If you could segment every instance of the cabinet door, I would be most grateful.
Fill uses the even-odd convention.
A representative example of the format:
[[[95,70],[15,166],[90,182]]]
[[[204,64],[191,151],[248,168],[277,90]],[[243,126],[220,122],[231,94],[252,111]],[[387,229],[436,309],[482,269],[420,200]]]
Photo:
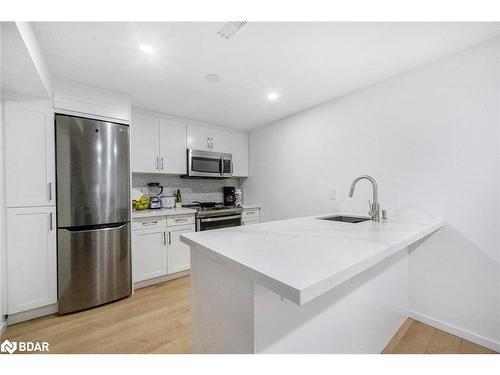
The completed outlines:
[[[210,136],[210,128],[198,125],[187,125],[187,147],[190,149],[199,150],[203,150],[205,151],[210,150],[210,144],[209,140]]]
[[[133,232],[134,234],[134,244],[133,259],[134,265],[133,270],[133,282],[137,282],[165,275],[167,274],[166,234],[164,230],[157,230],[153,231],[149,230],[138,230]]]
[[[132,117],[131,130],[131,168],[132,172],[154,173],[159,171],[159,119],[154,117],[134,113]]]
[[[186,270],[190,268],[190,247],[186,245],[180,241],[180,235],[184,233],[190,233],[195,231],[194,226],[184,226],[182,227],[176,227],[169,229],[167,229],[168,233],[168,273],[170,274]]]
[[[57,302],[57,279],[55,207],[37,207],[33,208],[7,208],[7,263],[8,285],[8,313],[12,314],[53,304]]]
[[[181,174],[186,174],[187,170],[186,161],[187,157],[186,152],[187,147],[186,138],[186,125],[183,123],[162,119],[160,122],[160,156],[161,160],[160,165],[162,173]]]
[[[231,133],[231,149],[233,164],[233,176],[240,177],[248,177],[248,135],[239,133]]]
[[[210,136],[212,140],[212,146],[211,151],[223,153],[231,153],[230,140],[230,133],[227,131],[216,129],[210,129]]]
[[[51,109],[22,103],[8,102],[5,106],[5,154],[6,186],[6,207],[50,206],[55,204],[55,173],[54,126],[53,113]]]

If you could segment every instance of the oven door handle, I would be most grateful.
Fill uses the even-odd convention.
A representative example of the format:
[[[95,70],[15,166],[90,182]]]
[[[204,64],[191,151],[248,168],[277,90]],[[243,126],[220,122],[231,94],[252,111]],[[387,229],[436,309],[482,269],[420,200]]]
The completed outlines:
[[[218,217],[208,218],[204,218],[200,219],[200,222],[204,223],[209,222],[214,222],[228,220],[241,218],[242,216],[240,213],[239,215],[235,215]]]

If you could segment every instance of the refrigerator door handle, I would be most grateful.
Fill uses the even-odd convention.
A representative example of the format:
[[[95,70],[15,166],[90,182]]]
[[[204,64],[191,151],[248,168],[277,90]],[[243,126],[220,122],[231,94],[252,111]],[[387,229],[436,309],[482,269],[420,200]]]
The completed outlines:
[[[80,233],[91,232],[106,231],[120,229],[126,226],[129,223],[120,223],[120,225],[114,226],[100,227],[89,229],[85,229],[61,228],[73,233]]]

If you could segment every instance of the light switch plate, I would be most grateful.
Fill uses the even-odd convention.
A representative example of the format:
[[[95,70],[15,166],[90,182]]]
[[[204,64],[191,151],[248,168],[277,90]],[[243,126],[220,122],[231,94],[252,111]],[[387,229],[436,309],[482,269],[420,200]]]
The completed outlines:
[[[336,198],[336,191],[335,189],[331,189],[329,192],[329,200],[335,200]]]

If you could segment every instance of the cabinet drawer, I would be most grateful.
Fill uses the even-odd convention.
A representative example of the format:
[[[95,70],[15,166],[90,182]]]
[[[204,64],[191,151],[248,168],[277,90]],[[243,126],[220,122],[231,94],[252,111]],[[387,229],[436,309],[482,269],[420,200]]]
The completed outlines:
[[[253,219],[253,218],[251,219],[247,219],[242,221],[242,225],[243,225],[247,226],[245,225],[258,224],[259,222],[259,220],[257,219]]]
[[[248,219],[250,219],[249,220],[254,218],[258,219],[260,214],[259,209],[245,209],[243,212],[242,216],[243,220]]]
[[[194,224],[195,223],[195,219],[194,215],[178,215],[174,216],[168,216],[167,219],[167,225],[168,227],[182,225]]]
[[[152,217],[148,218],[141,218],[133,219],[132,228],[133,230],[146,229],[159,229],[164,230],[166,222],[165,217]]]

